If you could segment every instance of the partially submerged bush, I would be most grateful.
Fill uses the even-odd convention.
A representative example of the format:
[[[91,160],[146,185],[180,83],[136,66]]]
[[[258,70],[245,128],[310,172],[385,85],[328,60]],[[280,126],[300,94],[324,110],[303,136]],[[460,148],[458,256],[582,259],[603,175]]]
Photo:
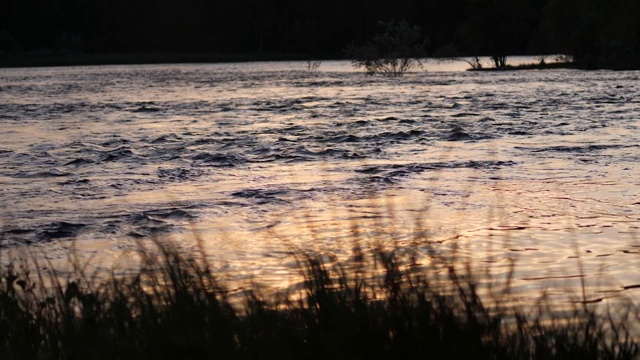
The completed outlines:
[[[321,61],[319,60],[308,60],[307,63],[307,70],[312,71],[313,71],[317,70],[320,66],[321,65]]]
[[[426,48],[427,40],[422,34],[422,29],[418,26],[411,25],[404,20],[399,22],[393,21],[386,23],[380,23],[385,27],[385,31],[381,34],[375,35],[371,41],[364,45],[357,45],[353,44],[349,45],[345,51],[356,68],[364,68],[368,75],[380,74],[386,76],[402,76],[410,69],[415,66],[421,66],[426,56]]]

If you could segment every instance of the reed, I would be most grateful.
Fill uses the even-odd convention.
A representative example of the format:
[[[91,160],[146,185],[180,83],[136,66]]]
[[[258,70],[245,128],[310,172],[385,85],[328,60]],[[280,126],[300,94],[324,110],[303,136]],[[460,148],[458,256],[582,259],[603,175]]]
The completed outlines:
[[[182,254],[168,243],[156,241],[154,247],[141,249],[142,259],[135,275],[101,277],[86,273],[82,264],[73,263],[71,275],[55,277],[51,284],[35,259],[12,262],[0,270],[0,359],[13,359],[287,359],[470,358],[477,359],[634,359],[640,357],[640,350],[630,331],[632,323],[638,319],[638,312],[628,309],[623,322],[619,316],[598,312],[585,304],[576,304],[568,317],[557,317],[541,304],[533,315],[512,307],[490,307],[479,293],[473,274],[463,273],[446,263],[424,267],[401,262],[394,251],[378,249],[353,255],[361,261],[361,265],[323,262],[320,258],[301,252],[297,254],[303,287],[278,297],[269,297],[248,289],[240,307],[233,304],[223,283],[217,280],[207,262]],[[452,286],[444,287],[433,282],[436,267],[440,278]],[[495,291],[492,296],[507,296],[507,291]]]

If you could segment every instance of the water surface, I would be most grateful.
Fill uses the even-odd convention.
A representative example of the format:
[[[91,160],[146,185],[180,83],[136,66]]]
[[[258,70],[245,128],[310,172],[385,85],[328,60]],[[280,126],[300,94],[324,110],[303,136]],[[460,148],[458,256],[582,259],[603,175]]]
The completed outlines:
[[[86,252],[114,255],[136,248],[138,240],[153,237],[174,239],[189,248],[200,238],[218,272],[231,280],[252,279],[278,285],[296,271],[291,248],[316,251],[329,260],[349,258],[355,246],[376,244],[416,250],[425,260],[434,255],[454,256],[490,266],[495,276],[505,276],[513,260],[517,262],[516,287],[527,293],[572,291],[585,280],[592,297],[636,296],[634,286],[640,284],[637,266],[640,259],[640,186],[638,130],[640,72],[556,70],[548,71],[462,72],[458,66],[427,64],[427,71],[418,71],[401,78],[367,77],[353,70],[348,62],[326,62],[316,71],[307,71],[303,62],[196,65],[111,66],[58,68],[0,69],[0,195],[2,199],[0,238],[3,248],[43,248],[50,259],[62,257],[59,247],[74,238]]]

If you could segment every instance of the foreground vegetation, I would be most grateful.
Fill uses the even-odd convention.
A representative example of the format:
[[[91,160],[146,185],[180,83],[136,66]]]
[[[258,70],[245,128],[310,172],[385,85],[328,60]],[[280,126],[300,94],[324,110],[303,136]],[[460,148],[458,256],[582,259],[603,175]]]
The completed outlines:
[[[183,255],[169,245],[157,243],[157,251],[142,251],[143,260],[135,276],[112,276],[107,280],[86,273],[82,265],[75,263],[73,274],[48,286],[43,271],[29,271],[44,268],[33,259],[33,265],[15,262],[2,270],[0,289],[0,359],[198,359],[212,358],[233,359],[375,359],[382,358],[537,359],[560,358],[599,359],[631,359],[640,357],[640,349],[628,333],[631,320],[637,319],[636,312],[627,312],[623,322],[614,321],[612,316],[601,316],[585,304],[575,305],[569,318],[556,318],[540,304],[529,313],[507,307],[501,310],[485,305],[470,274],[460,274],[445,263],[443,276],[452,286],[447,291],[431,282],[433,266],[413,272],[411,263],[403,267],[393,252],[373,251],[369,256],[362,253],[354,254],[361,262],[348,270],[343,264],[327,264],[310,255],[298,254],[303,286],[296,292],[268,299],[249,289],[240,305],[234,305],[223,285],[212,275],[208,264]],[[493,296],[506,296],[507,287]]]

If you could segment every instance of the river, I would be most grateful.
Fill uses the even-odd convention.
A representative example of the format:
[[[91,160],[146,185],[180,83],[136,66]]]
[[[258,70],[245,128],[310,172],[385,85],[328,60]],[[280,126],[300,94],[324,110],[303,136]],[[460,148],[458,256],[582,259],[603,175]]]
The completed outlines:
[[[71,239],[84,253],[105,256],[125,265],[143,238],[168,238],[193,251],[200,241],[221,277],[234,281],[262,282],[278,288],[297,271],[292,249],[316,252],[328,261],[348,259],[355,247],[376,245],[414,252],[423,257],[451,256],[490,266],[493,276],[506,276],[516,266],[514,287],[525,294],[564,293],[586,285],[593,300],[638,295],[640,248],[640,148],[638,137],[640,71],[539,70],[465,73],[463,64],[427,62],[426,67],[399,78],[368,77],[345,62],[323,62],[317,70],[309,71],[304,62],[106,66],[56,68],[0,69],[0,241],[3,252],[40,248],[49,260],[65,259],[64,250]]]

